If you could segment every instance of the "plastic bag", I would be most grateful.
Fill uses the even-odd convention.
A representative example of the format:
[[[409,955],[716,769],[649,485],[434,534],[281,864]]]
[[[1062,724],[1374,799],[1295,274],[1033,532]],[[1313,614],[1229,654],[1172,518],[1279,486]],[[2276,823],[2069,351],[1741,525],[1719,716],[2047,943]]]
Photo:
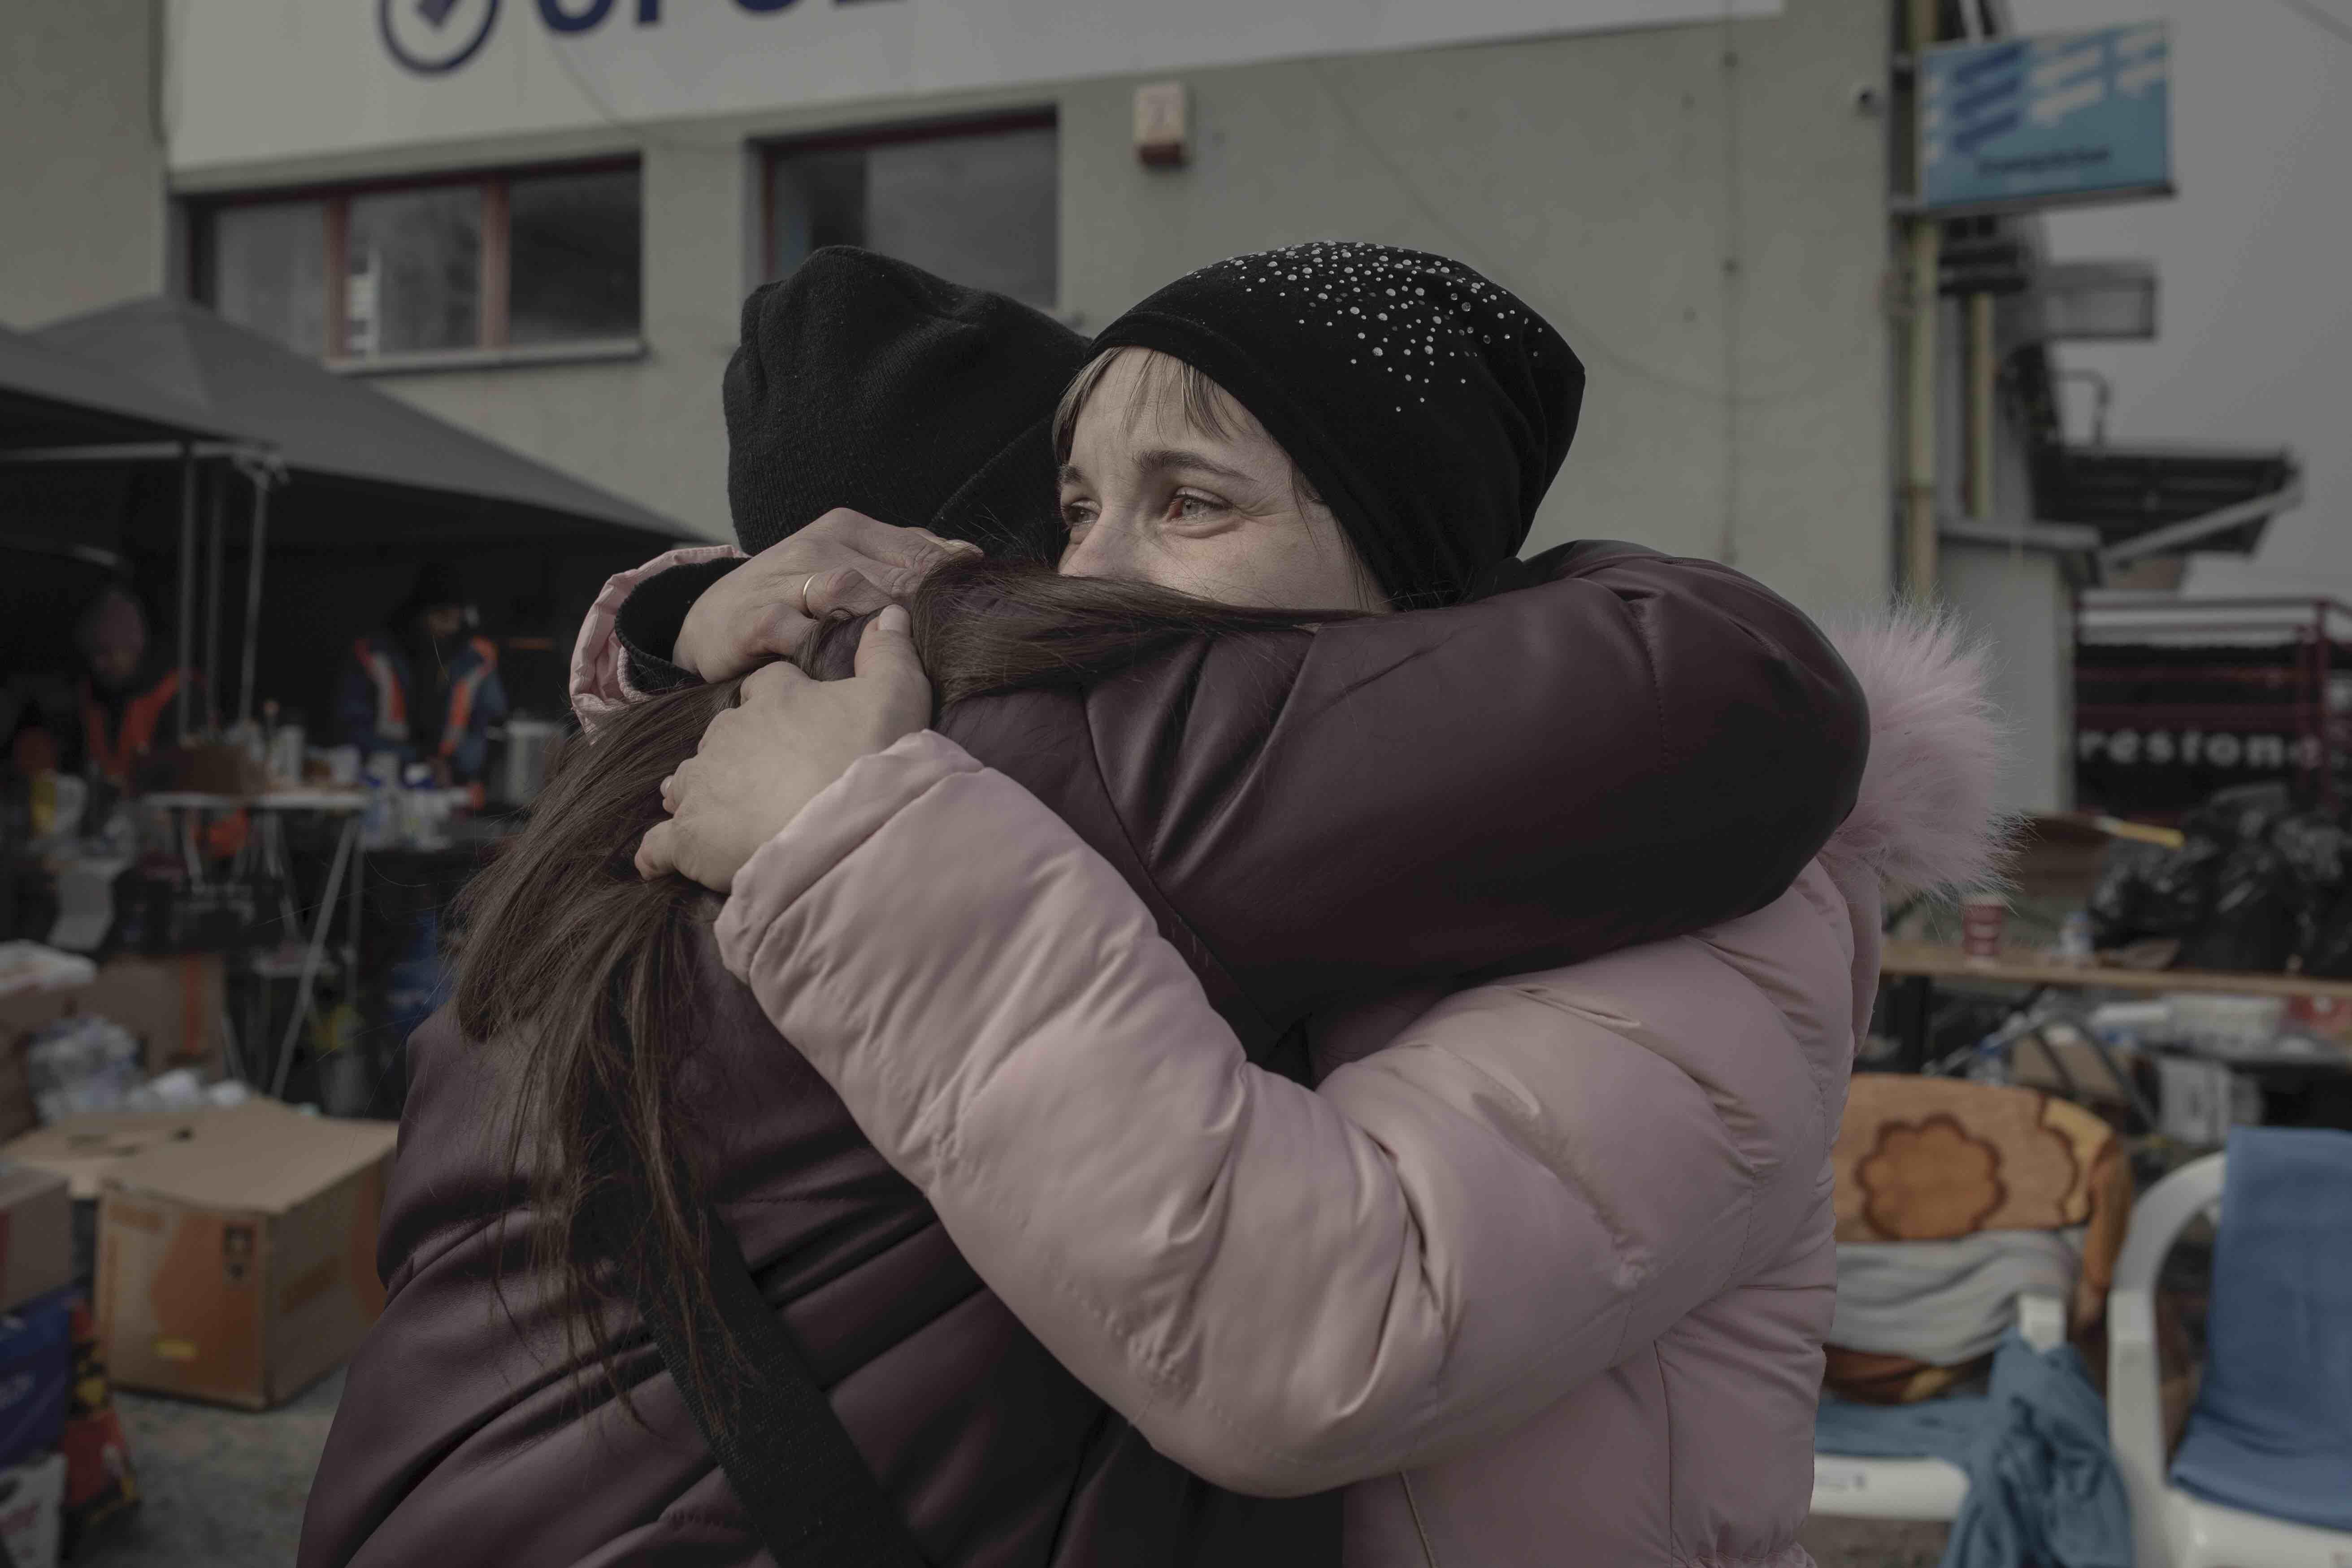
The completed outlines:
[[[61,1019],[37,1033],[26,1052],[27,1072],[38,1117],[47,1125],[70,1114],[120,1110],[143,1079],[140,1043],[120,1026],[99,1016],[80,1016]]]
[[[2212,901],[2184,938],[2176,963],[2182,968],[2232,972],[2279,973],[2301,947],[2305,895],[2283,855],[2267,842],[2257,840],[2237,844],[2222,859],[2214,879]]]
[[[2222,844],[2210,837],[2194,837],[2178,849],[2128,840],[2119,841],[2109,850],[2105,867],[2086,906],[2095,947],[2104,952],[2151,938],[2184,938],[2204,916],[2211,903],[2216,876],[2227,851]]]

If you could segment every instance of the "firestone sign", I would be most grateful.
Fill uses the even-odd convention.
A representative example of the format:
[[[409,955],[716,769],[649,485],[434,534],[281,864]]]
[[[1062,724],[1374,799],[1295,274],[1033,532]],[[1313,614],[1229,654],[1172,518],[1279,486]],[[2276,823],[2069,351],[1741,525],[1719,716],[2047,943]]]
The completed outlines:
[[[289,1],[170,6],[165,114],[171,163],[177,170],[226,169],[512,136],[608,132],[645,125],[766,114],[856,100],[887,116],[891,99],[1570,34],[1698,24],[1779,14],[1782,0],[382,0],[317,5]]]

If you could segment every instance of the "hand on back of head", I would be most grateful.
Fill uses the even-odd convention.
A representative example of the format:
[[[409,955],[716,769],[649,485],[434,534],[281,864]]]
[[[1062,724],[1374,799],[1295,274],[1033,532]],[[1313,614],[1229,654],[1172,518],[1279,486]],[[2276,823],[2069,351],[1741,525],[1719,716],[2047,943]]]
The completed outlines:
[[[648,879],[676,872],[717,891],[729,891],[738,869],[856,761],[928,726],[932,714],[931,687],[915,650],[905,609],[892,605],[866,626],[857,647],[854,677],[843,680],[817,681],[787,663],[772,663],[744,679],[736,706],[715,716],[696,752],[663,785],[664,804],[673,816],[649,831],[635,856],[638,872]]]
[[[676,661],[708,682],[734,679],[773,660],[789,658],[801,647],[814,626],[834,615],[870,613],[908,597],[929,573],[959,552],[976,552],[977,546],[946,540],[923,529],[894,527],[851,510],[838,507],[763,551],[712,585],[694,605],[681,630],[675,652]]]

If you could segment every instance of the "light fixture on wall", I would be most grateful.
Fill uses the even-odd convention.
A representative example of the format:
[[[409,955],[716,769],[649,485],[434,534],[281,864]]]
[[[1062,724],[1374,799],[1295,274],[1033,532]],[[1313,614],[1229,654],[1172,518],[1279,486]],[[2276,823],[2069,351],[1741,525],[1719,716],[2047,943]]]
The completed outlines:
[[[1191,138],[1189,89],[1181,80],[1138,86],[1134,98],[1134,140],[1139,161],[1147,166],[1160,168],[1181,167],[1191,161]]]

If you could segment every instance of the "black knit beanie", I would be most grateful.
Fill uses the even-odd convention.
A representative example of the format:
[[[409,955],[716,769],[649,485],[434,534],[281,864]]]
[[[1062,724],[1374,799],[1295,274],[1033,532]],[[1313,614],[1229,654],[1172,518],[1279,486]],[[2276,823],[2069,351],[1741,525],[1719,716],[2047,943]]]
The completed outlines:
[[[920,526],[995,549],[1035,543],[1029,536],[1054,526],[1055,463],[1050,440],[1051,412],[1087,353],[1082,338],[1042,313],[1002,295],[957,286],[904,262],[845,246],[817,249],[789,278],[754,290],[742,309],[740,342],[724,374],[722,398],[729,439],[729,501],[739,546],[755,553],[839,506],[900,526]]]
[[[402,605],[394,613],[396,619],[404,619],[432,608],[449,605],[464,605],[471,602],[463,568],[454,560],[436,559],[423,563]]]
[[[1161,352],[1203,371],[1255,416],[1320,493],[1392,605],[1410,607],[1456,602],[1517,551],[1575,434],[1584,382],[1583,365],[1553,328],[1510,293],[1462,264],[1433,255],[1360,242],[1315,242],[1220,261],[1168,285],[1108,327],[1094,342],[1096,353],[1130,345]]]

